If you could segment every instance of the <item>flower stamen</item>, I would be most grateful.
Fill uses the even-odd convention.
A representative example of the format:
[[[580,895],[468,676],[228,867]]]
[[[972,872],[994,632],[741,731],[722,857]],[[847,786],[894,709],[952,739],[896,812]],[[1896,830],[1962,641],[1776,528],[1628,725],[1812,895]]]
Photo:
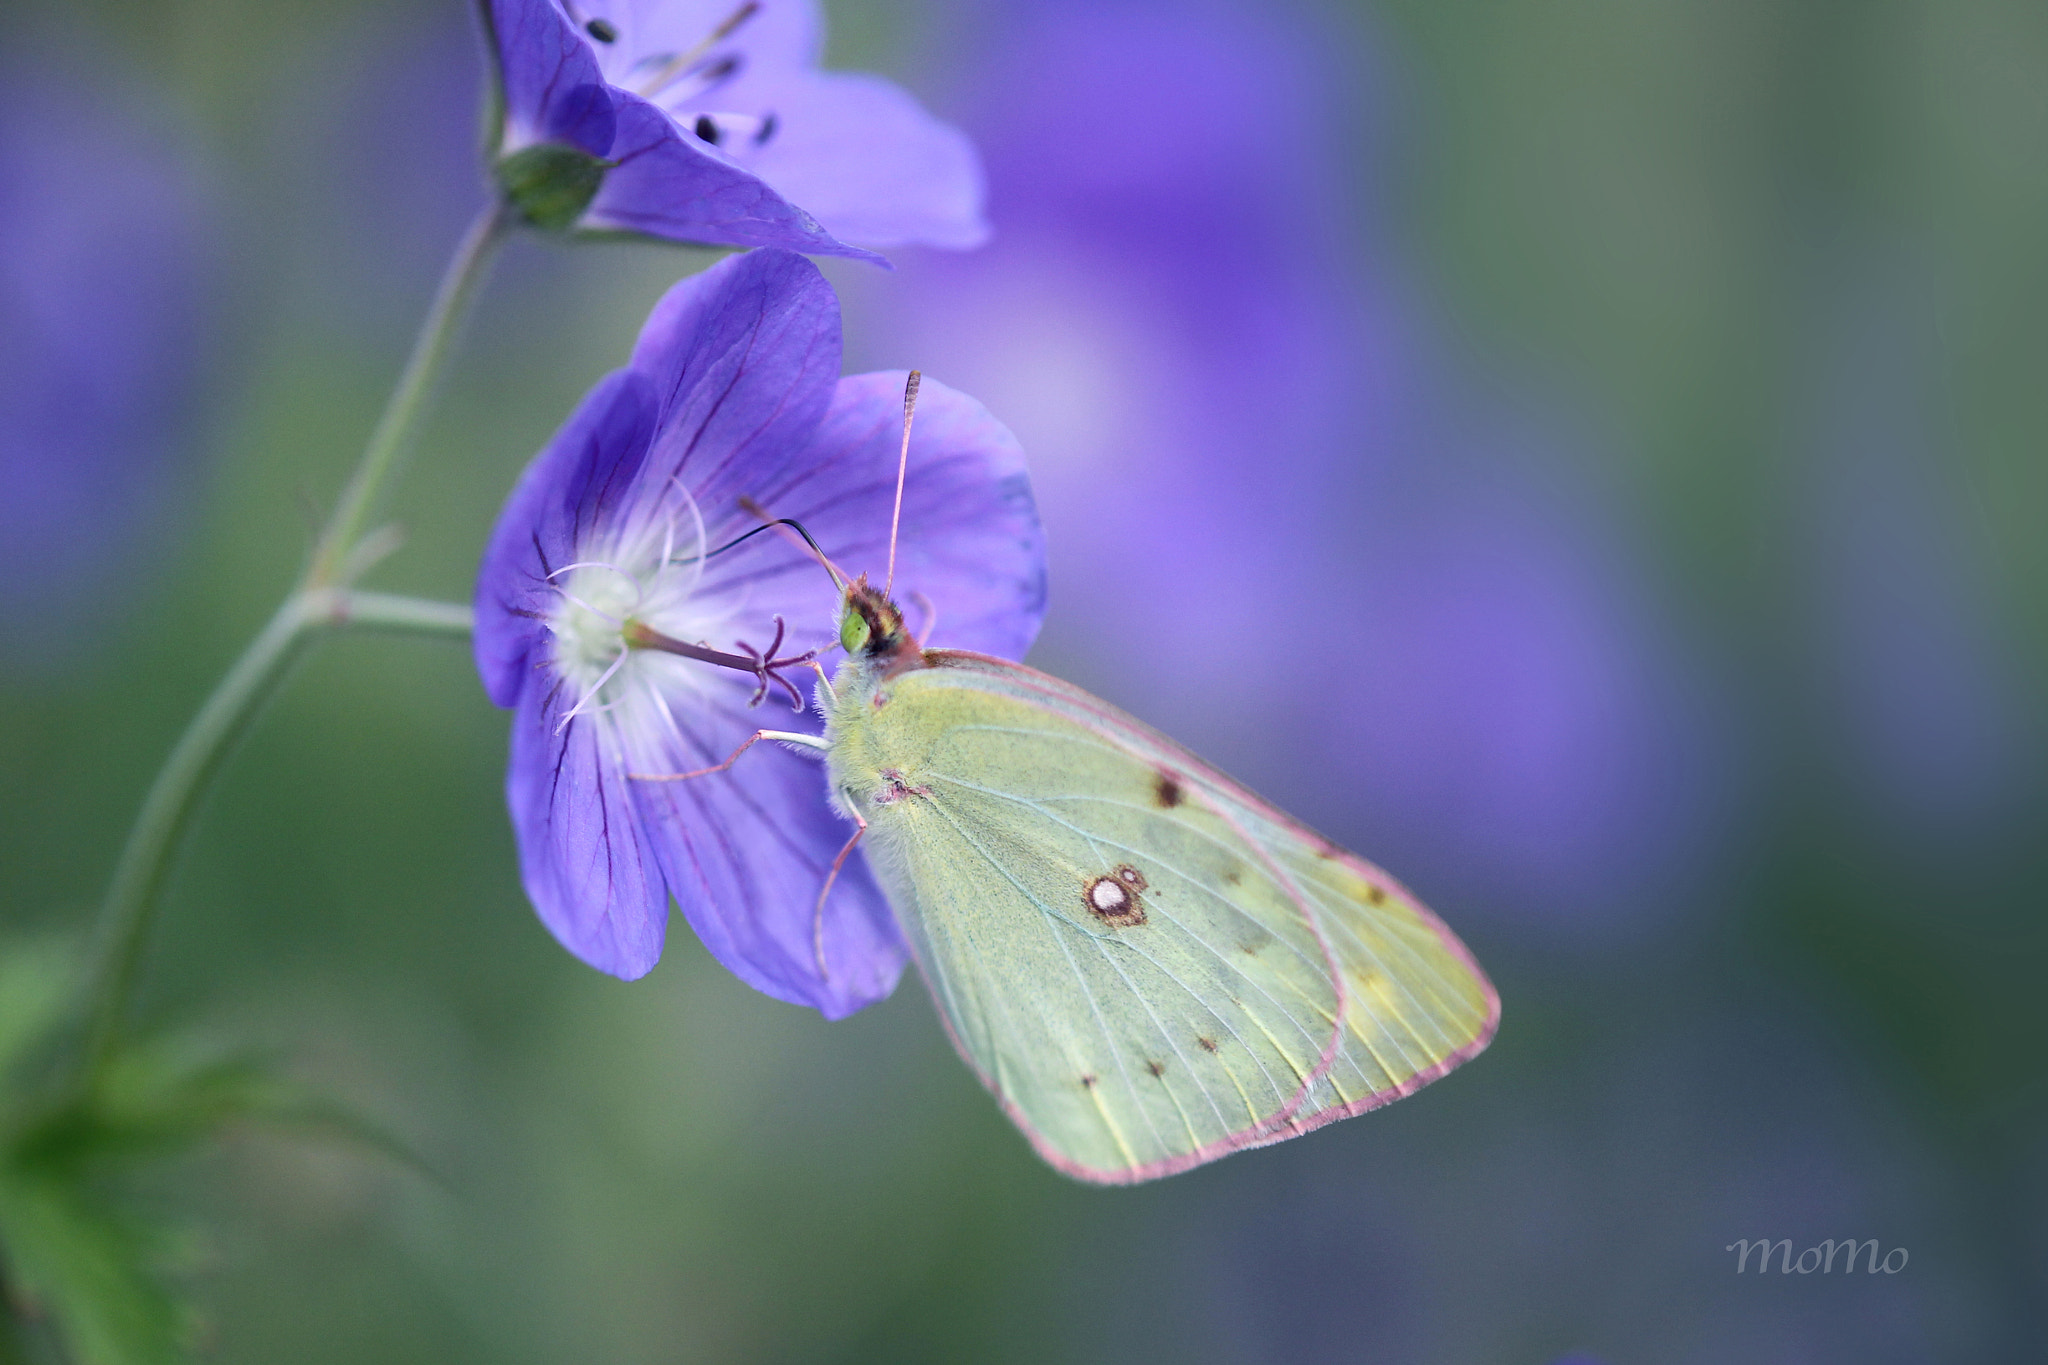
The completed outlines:
[[[604,686],[618,671],[631,653],[623,647],[607,668],[586,691],[583,697],[562,716],[556,728],[555,734],[561,734],[576,717],[592,709],[590,705],[593,699],[599,696]],[[599,711],[611,709],[607,706],[594,709]]]
[[[687,50],[670,58],[650,79],[642,83],[635,92],[648,99],[686,71],[714,46],[729,36],[760,10],[759,0],[747,0],[717,25],[708,36]]]
[[[705,570],[704,563],[708,556],[702,552],[708,536],[701,510],[696,500],[683,485],[679,475],[672,474],[669,481],[675,492],[682,498],[684,506],[695,524],[695,544],[700,552],[687,561],[678,561],[674,558],[672,539],[664,545],[663,564],[688,562],[693,570],[688,583],[683,590],[686,595],[694,590],[701,581]],[[670,525],[672,532],[674,523],[671,518]]]

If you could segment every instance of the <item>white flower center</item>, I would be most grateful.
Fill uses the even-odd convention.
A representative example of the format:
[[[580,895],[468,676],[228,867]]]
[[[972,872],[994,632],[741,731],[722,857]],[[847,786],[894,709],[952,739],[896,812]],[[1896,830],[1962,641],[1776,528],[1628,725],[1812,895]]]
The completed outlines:
[[[556,600],[545,621],[553,639],[553,664],[565,688],[562,725],[579,715],[663,709],[665,698],[706,688],[716,668],[628,644],[624,632],[635,622],[674,639],[693,642],[726,638],[737,602],[731,598],[708,599],[697,592],[702,576],[703,526],[688,495],[672,487],[644,514],[626,517],[616,529],[593,538],[583,557],[552,572]]]
[[[584,691],[615,664],[625,646],[621,634],[624,623],[635,616],[645,595],[642,584],[630,569],[605,563],[588,563],[570,569],[556,582],[560,601],[548,624],[555,638],[556,668]]]

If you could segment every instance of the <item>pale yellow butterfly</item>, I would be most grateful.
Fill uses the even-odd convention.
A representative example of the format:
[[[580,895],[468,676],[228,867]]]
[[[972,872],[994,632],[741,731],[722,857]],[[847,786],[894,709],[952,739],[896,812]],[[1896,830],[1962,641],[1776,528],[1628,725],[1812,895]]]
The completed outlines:
[[[1237,1150],[1277,1142],[1412,1093],[1485,1049],[1498,1023],[1498,996],[1462,942],[1387,874],[1308,829],[1163,735],[1080,689],[1016,663],[970,652],[920,648],[888,591],[833,572],[844,591],[840,640],[848,657],[823,689],[824,737],[766,730],[756,735],[823,750],[833,801],[858,826],[840,861],[859,844],[890,902],[957,1049],[1048,1163],[1082,1180],[1127,1184],[1178,1172]],[[905,458],[918,376],[906,391]]]

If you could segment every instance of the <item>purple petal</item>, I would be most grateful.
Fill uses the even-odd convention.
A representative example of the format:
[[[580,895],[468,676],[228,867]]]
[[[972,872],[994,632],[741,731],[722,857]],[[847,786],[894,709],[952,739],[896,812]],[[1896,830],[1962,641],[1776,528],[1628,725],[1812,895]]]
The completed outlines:
[[[1044,543],[1021,452],[1011,434],[974,400],[928,378],[922,384],[904,488],[896,589],[920,632],[935,611],[938,629],[930,643],[1020,658],[1037,634],[1045,606]],[[747,489],[751,500],[772,515],[800,521],[840,570],[882,582],[888,570],[888,546],[901,437],[903,371],[847,377],[837,382],[830,409],[802,443],[760,443],[751,459],[720,470],[724,486]],[[772,632],[771,613],[785,618],[790,651],[828,644],[836,635],[840,596],[808,551],[792,538],[763,533],[713,559],[697,594],[708,603],[737,597],[736,620],[751,612],[762,645]],[[702,498],[712,544],[721,545],[761,525],[753,514],[712,511],[738,506],[737,498]]]
[[[819,918],[816,905],[831,865],[856,829],[829,806],[821,762],[764,741],[741,756],[730,772],[679,782],[634,782],[634,797],[670,890],[709,951],[737,976],[763,992],[840,1019],[891,993],[906,957],[891,913],[859,855],[848,856]],[[752,682],[721,689],[722,702],[666,708],[667,727],[634,748],[635,771],[678,772],[707,767],[728,757],[757,727],[808,728],[784,709],[744,707]]]
[[[8,564],[8,629],[0,638],[0,670],[58,671],[114,641],[113,621],[150,605],[165,534],[183,523],[185,506],[205,484],[192,458],[192,425],[203,397],[215,322],[231,308],[215,266],[226,242],[210,228],[210,200],[173,131],[180,123],[143,82],[113,66],[77,65],[69,48],[42,46],[30,32],[12,31],[0,46],[0,304],[0,560]]]
[[[965,134],[929,114],[906,90],[869,75],[804,72],[768,83],[756,97],[777,116],[777,134],[749,158],[750,167],[813,217],[835,237],[883,246],[914,242],[955,249],[980,247],[990,233],[983,209],[985,193],[980,160]]]
[[[599,158],[610,154],[616,133],[612,97],[589,45],[554,0],[492,0],[483,8],[490,41],[495,48],[506,119],[499,151],[511,151],[537,142],[566,141]]]
[[[615,90],[617,131],[609,156],[616,162],[579,224],[585,229],[635,232],[687,241],[747,247],[784,247],[816,254],[847,256],[886,264],[879,255],[843,244],[763,180],[729,162],[695,136],[685,133],[668,114],[635,94]]]
[[[545,662],[546,630],[530,614],[553,606],[546,575],[573,560],[577,537],[607,516],[633,483],[652,441],[657,409],[655,397],[645,378],[629,368],[610,375],[591,392],[542,453],[527,467],[499,518],[481,564],[475,600],[476,620],[473,648],[487,694],[496,705],[508,707],[518,703],[537,665]]]
[[[601,83],[574,85],[557,98],[550,99],[542,112],[540,131],[542,140],[571,144],[601,157],[611,150],[615,141],[617,120],[614,93]]]
[[[512,727],[507,797],[520,851],[523,886],[544,924],[567,949],[594,967],[629,980],[646,974],[658,960],[663,945],[668,899],[655,856],[633,808],[635,796],[611,730],[602,717],[585,714],[563,722],[563,713],[575,704],[551,669],[530,669]]]
[[[842,359],[838,299],[816,267],[794,251],[764,250],[737,256],[675,286],[656,305],[636,344],[630,367],[649,381],[660,405],[660,432],[645,477],[650,483],[676,480],[689,489],[708,522],[750,528],[759,522],[739,505],[740,497],[761,497],[786,468],[804,461],[806,443],[830,403]]]
[[[936,633],[925,643],[1021,658],[1037,635],[1045,607],[1044,541],[1021,450],[1012,434],[975,400],[928,378],[921,383],[905,480],[895,588],[914,630],[925,631],[925,603],[936,610]],[[831,408],[799,462],[765,486],[769,507],[804,522],[843,571],[882,582],[887,572],[889,532],[900,452],[904,371],[852,375],[839,381]]]

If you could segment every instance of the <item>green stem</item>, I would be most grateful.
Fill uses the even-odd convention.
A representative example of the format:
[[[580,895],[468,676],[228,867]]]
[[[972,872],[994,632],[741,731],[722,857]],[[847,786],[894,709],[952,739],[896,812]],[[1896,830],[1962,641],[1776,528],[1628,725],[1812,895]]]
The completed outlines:
[[[155,910],[172,859],[207,784],[232,746],[318,628],[353,623],[379,628],[452,634],[468,631],[468,608],[348,590],[348,579],[366,567],[365,530],[388,480],[413,435],[465,311],[513,217],[503,203],[494,203],[468,230],[448,267],[402,375],[296,589],[223,678],[184,732],[152,784],[115,867],[101,913],[101,939],[87,998],[86,1040],[78,1080],[85,1084],[103,1068],[118,1040]]]
[[[469,227],[450,262],[400,379],[365,450],[317,544],[304,582],[309,588],[342,582],[351,553],[364,533],[385,482],[404,453],[458,329],[457,324],[487,272],[485,268],[515,219],[512,211],[502,200],[495,200]]]
[[[196,801],[230,744],[279,681],[306,641],[306,596],[297,592],[287,599],[218,685],[181,736],[149,790],[119,858],[102,909],[102,942],[90,996],[92,1002],[85,1061],[88,1075],[98,1072],[112,1050],[131,991],[152,913],[173,852],[192,817]]]
[[[474,631],[474,611],[468,604],[447,603],[397,595],[357,590],[343,595],[337,603],[337,623],[396,632],[468,638]]]

